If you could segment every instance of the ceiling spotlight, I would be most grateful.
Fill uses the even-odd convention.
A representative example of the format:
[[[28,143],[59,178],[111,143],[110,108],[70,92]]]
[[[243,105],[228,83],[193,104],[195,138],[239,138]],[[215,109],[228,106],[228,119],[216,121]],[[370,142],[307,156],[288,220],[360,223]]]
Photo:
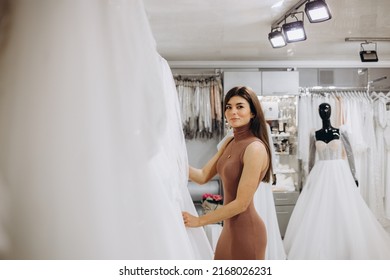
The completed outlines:
[[[268,38],[273,48],[279,48],[287,45],[287,43],[283,34],[280,27],[275,27],[277,28],[272,28],[270,33],[268,34]]]
[[[377,47],[376,43],[370,42],[364,42],[366,43],[361,43],[361,47],[360,54],[361,62],[378,62],[378,58],[376,48]],[[374,45],[375,48],[373,50],[372,45]],[[372,47],[368,47],[370,49],[367,49],[367,45]],[[365,48],[364,46],[366,46],[366,50]]]
[[[302,41],[306,40],[306,34],[304,28],[303,21],[304,15],[303,17],[303,12],[300,12],[291,14],[289,15],[297,20],[289,23],[285,23],[282,25],[282,29],[286,39],[287,43]],[[302,20],[298,20],[296,16],[295,15],[297,14],[302,14]]]
[[[308,1],[305,6],[305,12],[310,22],[313,23],[321,22],[326,21],[332,18],[332,16],[328,7],[325,1],[326,0],[315,0],[313,1]]]

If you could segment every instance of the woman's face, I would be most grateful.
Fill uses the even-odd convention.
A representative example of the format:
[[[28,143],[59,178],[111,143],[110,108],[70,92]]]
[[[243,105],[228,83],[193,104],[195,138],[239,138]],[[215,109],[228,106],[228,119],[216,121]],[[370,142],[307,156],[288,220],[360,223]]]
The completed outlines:
[[[234,128],[243,126],[244,125],[248,124],[253,116],[250,109],[250,105],[247,100],[239,96],[232,96],[234,97],[230,98],[226,105],[225,112],[225,116],[230,126]]]

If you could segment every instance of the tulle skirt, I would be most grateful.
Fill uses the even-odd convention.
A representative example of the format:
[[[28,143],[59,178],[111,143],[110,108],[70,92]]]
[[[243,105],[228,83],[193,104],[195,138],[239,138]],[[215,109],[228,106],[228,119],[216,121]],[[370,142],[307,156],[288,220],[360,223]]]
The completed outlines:
[[[255,207],[266,226],[267,232],[267,243],[265,259],[270,260],[282,260],[286,259],[286,254],[284,249],[283,242],[281,236],[277,218],[275,205],[272,190],[272,185],[268,183],[261,182],[254,196],[254,203]]]
[[[318,161],[309,174],[308,179],[297,202],[289,222],[284,240],[285,247],[288,259],[300,259],[304,260],[319,259],[390,259],[390,237],[377,220],[362,198],[352,176],[347,161],[339,159]]]

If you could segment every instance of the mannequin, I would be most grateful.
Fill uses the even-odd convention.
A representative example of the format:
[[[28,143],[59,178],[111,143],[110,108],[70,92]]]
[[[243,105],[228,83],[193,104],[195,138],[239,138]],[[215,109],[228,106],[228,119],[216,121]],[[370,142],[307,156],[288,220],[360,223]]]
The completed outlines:
[[[315,134],[317,140],[320,140],[326,142],[324,143],[328,143],[331,141],[335,139],[340,139],[340,134],[339,129],[335,128],[331,126],[330,118],[331,114],[331,108],[330,104],[326,103],[323,103],[319,105],[319,114],[322,120],[322,125],[323,123],[322,129],[316,131]]]
[[[318,129],[315,133],[315,136],[316,140],[322,141],[328,144],[331,141],[336,139],[340,139],[340,131],[338,128],[334,128],[331,124],[330,120],[331,112],[331,108],[330,104],[326,103],[323,103],[319,105],[319,114],[322,120],[322,127],[319,131]],[[355,177],[355,182],[358,187],[358,180],[357,180]]]
[[[304,260],[336,260],[359,259],[363,260],[390,259],[390,237],[366,204],[356,186],[357,182],[355,174],[355,168],[353,155],[347,132],[343,127],[337,128],[332,127],[330,123],[331,107],[328,103],[322,103],[319,107],[319,113],[323,123],[322,129],[312,132],[310,136],[309,173],[304,186],[294,208],[287,227],[284,239],[284,245],[287,255],[287,259]],[[343,158],[346,153],[348,162]]]

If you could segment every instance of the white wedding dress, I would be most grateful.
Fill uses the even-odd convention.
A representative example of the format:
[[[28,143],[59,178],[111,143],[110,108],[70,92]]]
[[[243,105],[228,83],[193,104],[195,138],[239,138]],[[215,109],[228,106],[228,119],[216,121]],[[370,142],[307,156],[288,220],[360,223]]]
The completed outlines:
[[[291,216],[285,235],[284,242],[288,259],[314,260],[323,259],[390,259],[390,237],[377,220],[362,198],[353,178],[348,162],[342,159],[342,150],[345,143],[342,138],[333,140],[327,144],[322,141],[315,141],[318,159],[310,173]]]
[[[8,24],[3,28],[0,61],[0,175],[4,184],[0,189],[0,198],[8,197],[8,209],[0,208],[0,249],[4,258],[19,259],[212,259],[212,251],[203,229],[185,229],[180,211],[196,212],[187,189],[187,153],[181,127],[177,97],[169,67],[158,54],[142,2],[137,0],[34,0],[12,0]]]
[[[265,258],[267,260],[286,260],[286,253],[284,247],[283,241],[281,237],[280,230],[277,217],[275,204],[273,195],[272,186],[270,183],[261,182],[254,196],[254,203],[255,207],[266,226],[267,232],[267,244]]]

